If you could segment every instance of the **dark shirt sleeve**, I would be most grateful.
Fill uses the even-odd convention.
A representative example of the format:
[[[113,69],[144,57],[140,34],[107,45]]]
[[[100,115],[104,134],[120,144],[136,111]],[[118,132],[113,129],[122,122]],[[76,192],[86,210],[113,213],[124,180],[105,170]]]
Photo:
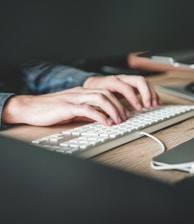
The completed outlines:
[[[3,108],[6,102],[10,97],[14,95],[14,93],[4,93],[0,92],[0,129],[2,129],[7,127],[10,125],[6,125],[2,120],[2,114]]]
[[[39,64],[31,66],[27,66],[23,67],[22,72],[24,82],[27,87],[29,92],[36,95],[60,91],[78,86],[82,86],[84,82],[88,77],[93,76],[99,75],[99,74],[92,72],[87,72],[77,68],[70,67],[70,66],[48,63],[41,63],[43,64]]]

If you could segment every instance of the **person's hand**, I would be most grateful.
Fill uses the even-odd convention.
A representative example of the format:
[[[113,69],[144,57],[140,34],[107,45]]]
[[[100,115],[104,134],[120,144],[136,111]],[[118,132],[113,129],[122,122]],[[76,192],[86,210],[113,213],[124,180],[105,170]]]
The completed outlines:
[[[155,107],[162,103],[161,100],[156,92],[150,82],[142,76],[123,75],[121,74],[122,75],[102,76],[97,76],[89,77],[85,82],[83,87],[90,88],[106,89],[113,93],[121,95],[122,97],[126,99],[129,103],[135,110],[140,111],[142,110],[142,107],[147,108]],[[140,98],[137,96],[140,95]]]
[[[87,89],[80,87],[75,88],[55,93],[41,95],[37,96],[25,95],[20,95],[11,97],[7,102],[3,110],[2,119],[4,123],[11,124],[20,124],[18,123],[40,126],[48,126],[50,125],[68,123],[77,120],[97,121],[105,125],[118,124],[130,117],[130,113],[110,91],[101,89]]]

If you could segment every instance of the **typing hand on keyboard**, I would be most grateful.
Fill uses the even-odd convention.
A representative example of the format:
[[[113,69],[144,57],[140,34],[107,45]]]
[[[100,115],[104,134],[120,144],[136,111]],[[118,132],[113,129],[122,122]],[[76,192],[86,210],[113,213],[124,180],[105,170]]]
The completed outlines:
[[[86,79],[85,75],[90,75],[83,73],[78,73],[81,84],[78,82],[77,78],[69,78],[71,84],[67,84],[69,81],[62,87],[62,91],[47,93],[42,90],[45,94],[41,94],[41,90],[36,93],[39,95],[17,95],[10,97],[9,94],[3,93],[1,98],[3,103],[0,103],[3,107],[2,114],[2,122],[0,122],[0,126],[4,124],[25,124],[41,126],[46,126],[69,123],[80,120],[88,121],[97,121],[108,126],[114,124],[118,124],[130,117],[130,111],[124,106],[120,100],[120,97],[124,98],[127,102],[134,110],[141,111],[142,107],[148,108],[158,106],[160,103],[160,99],[151,84],[144,77],[123,75],[105,76],[90,76]],[[51,85],[56,83],[57,87],[61,80],[56,81],[57,76],[53,76],[53,81]],[[69,88],[68,85],[77,86],[76,88]],[[51,87],[51,90],[47,89],[44,91],[54,91]],[[45,86],[45,82],[43,82],[43,86]],[[4,105],[5,100],[9,98],[5,103]],[[42,72],[46,75],[48,73]],[[85,76],[80,77],[81,74]],[[84,85],[82,86],[78,86],[76,85]]]
[[[148,110],[144,110],[140,113],[136,112],[132,112],[131,117],[124,122],[117,125],[109,126],[105,126],[97,122],[87,124],[73,129],[67,130],[48,136],[33,140],[32,143],[50,150],[62,153],[69,154],[73,154],[89,158],[116,147],[141,137],[141,132],[150,133],[180,122],[194,116],[194,106],[188,105],[164,105],[153,109]]]

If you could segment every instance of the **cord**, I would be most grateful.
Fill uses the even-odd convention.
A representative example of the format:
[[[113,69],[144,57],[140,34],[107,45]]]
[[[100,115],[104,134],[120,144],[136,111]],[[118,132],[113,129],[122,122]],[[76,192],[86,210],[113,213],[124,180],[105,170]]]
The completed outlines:
[[[166,150],[166,149],[165,145],[157,138],[154,136],[146,132],[142,131],[138,134],[144,135],[151,138],[155,141],[161,146],[162,150],[161,154],[162,153]]]
[[[188,172],[192,174],[194,174],[194,163],[184,164],[176,164],[172,165],[170,164],[166,164],[162,166],[155,164],[154,161],[151,161],[151,167],[156,170],[160,170],[175,169]],[[144,135],[151,138],[157,142],[161,147],[162,148],[162,152],[160,153],[163,153],[166,149],[165,145],[157,138],[154,136],[150,134],[143,131],[142,131],[138,134]]]
[[[165,170],[174,169],[188,172],[192,174],[194,174],[194,165],[193,163],[189,164],[164,164],[166,165],[162,164],[162,166],[155,164],[154,161],[151,161],[151,167],[156,170]]]

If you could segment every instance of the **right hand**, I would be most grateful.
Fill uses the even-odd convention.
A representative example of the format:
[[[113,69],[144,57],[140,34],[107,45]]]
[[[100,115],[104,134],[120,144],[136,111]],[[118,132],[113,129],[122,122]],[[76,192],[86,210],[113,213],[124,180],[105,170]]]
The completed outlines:
[[[130,112],[121,103],[110,91],[102,89],[86,89],[82,87],[78,87],[59,92],[41,95],[37,96],[27,95],[20,95],[11,97],[7,102],[3,110],[2,118],[4,123],[11,124],[26,124],[40,126],[47,126],[56,124],[60,124],[69,123],[76,120],[93,121],[97,121],[105,125],[118,124],[130,117]]]

